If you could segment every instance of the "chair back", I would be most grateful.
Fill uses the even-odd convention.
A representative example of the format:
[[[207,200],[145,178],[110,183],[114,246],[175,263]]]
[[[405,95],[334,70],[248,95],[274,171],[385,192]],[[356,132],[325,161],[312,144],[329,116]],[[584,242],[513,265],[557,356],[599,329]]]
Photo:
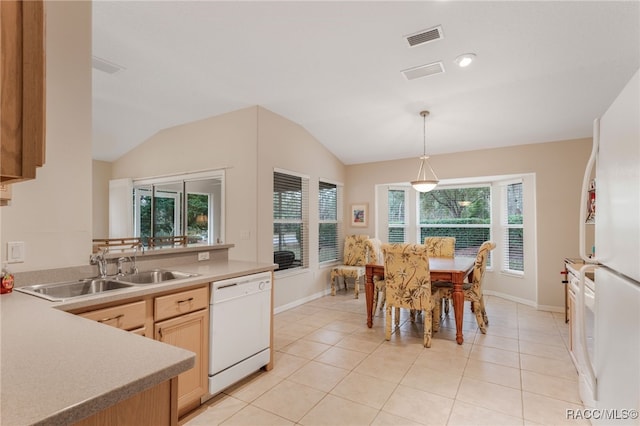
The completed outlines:
[[[375,238],[371,238],[367,240],[368,248],[368,263],[379,264],[383,263],[382,253],[381,249],[382,243],[379,239]]]
[[[382,244],[382,250],[384,258],[385,272],[386,298],[388,306],[400,307],[409,309],[428,310],[432,309],[431,303],[432,299],[428,251],[427,246],[416,244],[397,244]]]
[[[369,244],[368,242],[369,236],[367,235],[350,235],[345,238],[343,264],[350,266],[363,266],[367,264],[367,256]]]
[[[486,268],[487,261],[490,251],[494,249],[497,245],[492,241],[485,241],[480,247],[478,251],[474,265],[472,285],[472,290],[476,293],[480,295],[482,294],[482,284]]]
[[[428,247],[428,255],[431,257],[442,257],[453,258],[455,253],[455,247],[456,237],[425,237],[424,245]]]

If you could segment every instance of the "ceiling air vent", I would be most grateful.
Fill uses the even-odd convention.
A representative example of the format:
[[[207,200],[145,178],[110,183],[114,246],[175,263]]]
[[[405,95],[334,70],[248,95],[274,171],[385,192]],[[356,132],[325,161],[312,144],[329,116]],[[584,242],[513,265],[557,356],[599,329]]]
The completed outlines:
[[[104,72],[110,74],[115,74],[125,69],[124,67],[95,56],[92,56],[92,66],[93,68]]]
[[[430,76],[445,72],[444,67],[442,62],[437,62],[429,64],[418,66],[401,71],[407,80],[413,80],[419,78]]]
[[[425,30],[420,31],[416,33],[405,36],[406,39],[410,47],[412,47],[431,42],[444,38],[441,25],[433,28]]]

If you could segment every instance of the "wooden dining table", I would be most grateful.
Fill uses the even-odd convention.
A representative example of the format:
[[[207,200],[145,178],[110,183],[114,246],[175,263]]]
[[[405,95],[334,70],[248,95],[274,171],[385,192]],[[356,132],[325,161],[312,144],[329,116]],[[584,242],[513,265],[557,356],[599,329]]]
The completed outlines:
[[[458,344],[462,344],[464,340],[462,331],[464,299],[463,288],[464,279],[468,276],[471,283],[475,257],[457,256],[452,258],[434,257],[429,258],[430,276],[432,282],[437,281],[445,281],[453,283],[453,305],[455,317],[456,329],[456,340]],[[376,308],[373,304],[374,289],[373,276],[378,276],[382,279],[384,276],[384,265],[376,264],[367,264],[365,285],[367,317],[367,325],[370,329],[373,324],[373,316]]]

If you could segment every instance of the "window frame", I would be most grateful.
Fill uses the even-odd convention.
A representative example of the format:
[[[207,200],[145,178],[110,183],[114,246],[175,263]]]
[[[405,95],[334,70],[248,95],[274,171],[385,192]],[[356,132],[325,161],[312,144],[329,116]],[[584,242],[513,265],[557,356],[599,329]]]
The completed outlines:
[[[501,191],[500,206],[500,227],[502,235],[502,261],[500,264],[500,272],[506,274],[517,276],[524,276],[525,272],[525,260],[524,256],[525,242],[525,222],[524,195],[525,190],[523,179],[512,179],[498,182]],[[522,215],[522,223],[509,223],[509,205],[508,186],[520,184],[521,186],[520,192],[521,196],[521,206],[520,210]],[[521,229],[522,241],[520,246],[520,250],[522,259],[522,270],[514,269],[510,268],[511,263],[510,242],[510,231],[514,229]]]
[[[273,179],[273,183],[272,200],[276,192],[276,174],[280,174],[301,179],[301,201],[301,218],[293,218],[281,219],[276,218],[276,210],[272,211],[273,224],[272,237],[275,235],[275,225],[300,224],[300,236],[301,240],[300,249],[300,259],[294,258],[294,262],[298,260],[300,264],[287,268],[274,271],[276,274],[280,275],[292,272],[309,269],[309,251],[310,247],[309,240],[309,186],[310,180],[309,176],[288,170],[276,168],[274,168],[272,173]],[[272,253],[275,254],[274,246],[272,238]]]
[[[343,184],[329,180],[321,177],[318,182],[318,263],[320,267],[340,263],[343,257],[344,245],[342,244],[343,238]],[[336,190],[335,205],[335,219],[322,219],[322,209],[321,194],[323,189],[322,184],[334,186]],[[322,260],[323,241],[322,232],[322,224],[335,224],[336,228],[334,247],[336,254],[334,258]]]
[[[386,191],[387,199],[387,240],[390,242],[391,228],[401,228],[403,231],[403,242],[407,242],[408,237],[410,234],[409,204],[412,202],[411,197],[409,191],[413,188],[405,186],[388,186]],[[392,225],[390,222],[390,209],[389,196],[392,191],[404,192],[404,212],[403,216],[404,222],[401,224],[396,224]],[[394,242],[400,242],[395,240],[394,240]]]

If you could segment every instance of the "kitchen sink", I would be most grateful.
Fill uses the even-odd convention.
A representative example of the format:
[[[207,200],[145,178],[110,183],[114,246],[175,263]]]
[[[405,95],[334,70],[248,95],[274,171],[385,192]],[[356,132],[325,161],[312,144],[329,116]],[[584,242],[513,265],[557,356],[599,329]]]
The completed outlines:
[[[120,281],[137,285],[142,284],[156,284],[172,280],[190,278],[198,275],[199,274],[188,273],[177,271],[173,271],[157,269],[152,270],[142,271],[136,273],[123,275],[116,278]]]
[[[43,298],[52,301],[62,301],[79,297],[93,295],[115,290],[132,287],[135,284],[110,279],[94,278],[92,279],[84,279],[76,281],[33,285],[16,288],[15,290]]]

